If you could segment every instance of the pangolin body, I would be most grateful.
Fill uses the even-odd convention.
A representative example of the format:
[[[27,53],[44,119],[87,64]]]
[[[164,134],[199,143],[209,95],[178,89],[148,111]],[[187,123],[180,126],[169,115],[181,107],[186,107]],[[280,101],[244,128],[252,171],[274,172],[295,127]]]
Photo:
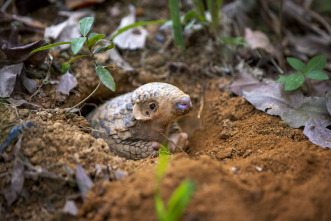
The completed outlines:
[[[93,129],[93,136],[103,138],[108,144],[111,150],[116,154],[129,159],[138,159],[145,158],[151,155],[156,154],[160,144],[166,141],[166,135],[173,139],[173,143],[182,147],[186,145],[187,141],[187,134],[181,132],[179,127],[176,124],[176,120],[189,112],[192,108],[192,104],[189,96],[174,86],[169,84],[156,82],[146,84],[138,88],[134,91],[117,97],[110,100],[97,108],[88,115],[87,118]]]

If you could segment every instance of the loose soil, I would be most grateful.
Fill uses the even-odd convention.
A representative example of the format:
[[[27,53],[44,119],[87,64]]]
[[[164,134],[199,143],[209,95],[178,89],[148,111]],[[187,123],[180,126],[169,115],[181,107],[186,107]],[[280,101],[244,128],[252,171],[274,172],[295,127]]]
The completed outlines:
[[[221,55],[208,51],[205,46],[208,37],[205,32],[188,39],[186,53],[182,54],[172,45],[162,53],[158,53],[159,47],[152,36],[148,40],[146,51],[125,52],[126,60],[136,69],[131,73],[116,68],[112,71],[117,87],[116,94],[103,87],[87,102],[99,104],[105,100],[120,94],[130,91],[147,82],[160,81],[174,84],[191,96],[195,110],[178,122],[189,135],[190,144],[187,153],[179,153],[172,155],[161,185],[161,196],[166,202],[180,182],[187,179],[191,180],[197,185],[192,199],[180,220],[331,220],[329,183],[331,183],[331,151],[312,144],[303,134],[302,130],[290,128],[278,116],[271,116],[256,109],[243,98],[235,96],[224,89],[223,85],[227,85],[231,80],[231,76],[212,76],[204,74],[210,63],[220,63]],[[89,94],[99,82],[88,60],[80,60],[73,68],[78,74],[79,85],[63,100],[57,97],[55,90],[56,85],[45,84],[31,102],[41,106],[37,110],[28,107],[14,108],[7,105],[0,105],[0,142],[3,142],[10,129],[21,122],[33,122],[35,127],[25,130],[19,138],[22,145],[12,143],[0,158],[0,219],[9,220],[157,220],[154,202],[155,172],[158,158],[151,158],[135,161],[125,159],[112,154],[103,139],[96,139],[90,135],[91,127],[84,117],[93,107],[87,105],[82,110],[83,115],[65,112],[64,108],[72,106]],[[10,206],[4,197],[9,189],[16,157],[14,151],[18,148],[25,162],[24,185],[20,195]],[[76,161],[80,164],[95,183],[83,202],[75,180],[74,172],[77,166]],[[61,212],[67,199],[74,200],[79,210],[76,217]],[[166,62],[182,62],[188,67],[174,72],[170,69]],[[97,23],[95,31],[111,33],[116,26],[106,29],[107,23]],[[153,37],[158,29],[154,27],[149,27]],[[144,52],[145,62],[141,65],[141,57]],[[60,75],[53,75],[52,79],[58,79]],[[31,95],[23,94],[23,98],[27,99]],[[161,10],[160,15],[167,14]]]

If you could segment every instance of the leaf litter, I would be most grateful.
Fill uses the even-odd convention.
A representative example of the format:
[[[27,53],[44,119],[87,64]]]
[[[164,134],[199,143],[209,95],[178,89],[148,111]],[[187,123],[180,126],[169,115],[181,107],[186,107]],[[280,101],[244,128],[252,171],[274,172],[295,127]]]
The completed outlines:
[[[56,25],[54,25],[50,26],[45,29],[44,37],[47,39],[51,39],[55,42],[65,42],[70,41],[73,39],[81,36],[80,30],[78,25],[77,25],[79,20],[83,17],[88,16],[92,16],[92,18],[94,14],[92,11],[88,10],[80,10],[82,11],[70,12],[64,12],[66,11],[59,12],[59,15],[68,17],[69,18],[65,21]],[[60,45],[55,47],[55,50],[56,49],[64,50],[70,48],[70,44],[63,44],[65,45]]]
[[[21,72],[23,67],[23,63],[18,63],[20,64],[10,65],[6,66],[1,69],[0,70],[0,96],[3,97],[9,97],[12,93],[14,90],[15,85],[17,76],[20,75]]]
[[[114,42],[119,48],[132,50],[141,49],[145,47],[145,44],[148,33],[147,30],[140,26],[137,27],[132,29],[130,29],[124,32],[119,35],[113,40]],[[135,14],[135,6],[131,5],[129,6],[130,14],[122,19],[120,24],[118,28],[113,34],[114,34],[120,29],[124,27],[132,24],[135,23],[136,19]]]
[[[326,127],[322,122],[316,119],[312,118],[306,122],[305,127],[303,131],[304,134],[308,137],[311,142],[321,147],[331,149],[331,130],[327,128]]]
[[[305,97],[302,92],[298,90],[289,92],[284,91],[282,84],[272,81],[255,89],[250,92],[243,92],[243,96],[252,104],[258,109],[272,115],[278,115],[292,127],[297,128],[304,126],[309,119],[314,118],[322,122],[322,124],[326,126],[331,124],[331,117],[329,113],[326,108],[326,102],[325,97]]]
[[[59,83],[57,87],[56,88],[56,92],[61,92],[62,94],[69,95],[70,91],[77,86],[78,83],[77,80],[74,75],[67,71],[65,74],[60,77]]]

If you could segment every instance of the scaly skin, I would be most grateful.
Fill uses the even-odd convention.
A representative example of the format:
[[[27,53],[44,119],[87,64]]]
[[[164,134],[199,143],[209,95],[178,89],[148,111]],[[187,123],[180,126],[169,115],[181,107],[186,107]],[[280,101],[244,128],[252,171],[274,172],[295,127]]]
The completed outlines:
[[[168,135],[178,147],[184,148],[187,144],[187,134],[181,132],[175,121],[189,112],[192,108],[192,104],[189,96],[174,86],[164,83],[149,83],[138,88],[133,92],[122,95],[110,100],[93,111],[86,117],[91,124],[93,129],[93,136],[103,138],[108,144],[111,150],[118,155],[130,159],[138,159],[145,158],[152,155],[156,155],[161,142],[166,142],[164,135]]]

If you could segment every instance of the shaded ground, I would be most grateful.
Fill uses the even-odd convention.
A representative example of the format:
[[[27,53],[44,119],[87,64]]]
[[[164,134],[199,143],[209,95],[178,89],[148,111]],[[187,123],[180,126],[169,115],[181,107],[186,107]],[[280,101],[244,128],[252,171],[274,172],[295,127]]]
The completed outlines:
[[[182,126],[189,134],[190,147],[187,155],[183,153],[173,155],[162,183],[161,191],[163,199],[168,200],[171,194],[183,179],[189,179],[198,184],[194,196],[181,220],[331,220],[331,211],[329,207],[331,193],[328,189],[331,182],[331,152],[309,142],[300,129],[290,128],[276,116],[270,116],[256,109],[241,97],[236,97],[218,88],[232,79],[226,76],[214,78],[205,74],[210,62],[222,63],[219,53],[211,53],[204,47],[208,37],[204,34],[193,36],[186,42],[189,46],[184,55],[172,46],[162,54],[157,53],[158,46],[148,47],[145,64],[141,64],[142,51],[126,52],[127,61],[135,67],[135,71],[130,73],[117,69],[112,72],[118,89],[115,94],[102,87],[90,102],[100,102],[105,99],[129,91],[144,83],[155,81],[169,82],[177,86],[192,97],[194,108],[193,112],[180,121]],[[101,139],[96,139],[89,134],[91,129],[82,115],[64,112],[63,108],[71,106],[89,94],[98,83],[97,77],[88,61],[84,60],[73,67],[79,73],[78,86],[65,101],[57,101],[55,93],[55,85],[46,84],[31,102],[41,105],[39,109],[14,109],[6,105],[0,105],[1,135],[1,143],[12,126],[24,121],[32,121],[37,126],[24,132],[21,138],[21,151],[25,164],[25,177],[23,189],[19,197],[9,206],[4,196],[10,185],[15,158],[14,143],[0,158],[0,212],[2,220],[58,220],[62,219],[93,220],[156,220],[154,201],[154,175],[157,162],[157,157],[138,161],[126,160],[111,153],[106,143]],[[76,167],[74,158],[78,161],[95,183],[83,204],[73,175]],[[61,211],[67,199],[74,199],[79,209],[78,218],[62,214]],[[179,72],[172,72],[166,62],[184,62],[190,69]],[[128,176],[120,180],[117,172]],[[96,27],[97,31],[104,28],[104,24]],[[85,107],[83,113],[89,112],[90,107]],[[197,117],[201,109],[201,118]],[[55,80],[60,76],[52,76]],[[111,181],[103,181],[108,177]],[[149,45],[154,41],[149,39]]]

